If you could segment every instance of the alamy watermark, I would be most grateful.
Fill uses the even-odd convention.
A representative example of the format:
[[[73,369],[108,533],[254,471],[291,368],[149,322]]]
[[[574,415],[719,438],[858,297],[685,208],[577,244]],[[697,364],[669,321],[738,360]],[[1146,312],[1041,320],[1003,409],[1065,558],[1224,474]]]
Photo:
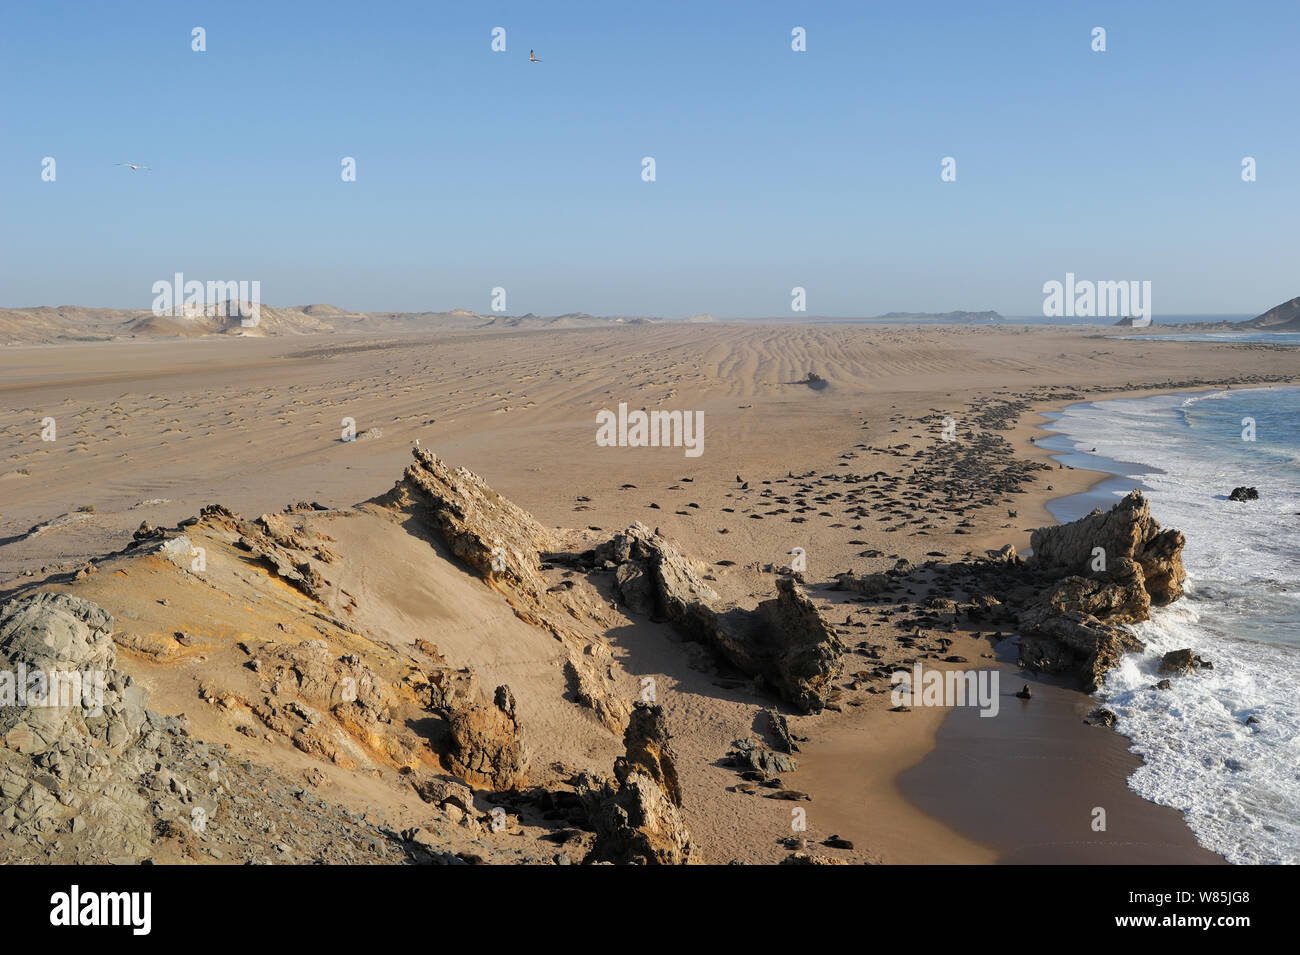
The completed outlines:
[[[980,717],[995,717],[1000,709],[999,693],[1000,672],[996,670],[955,670],[924,669],[918,661],[910,673],[906,670],[896,670],[891,675],[891,703],[895,706],[923,706],[928,707],[971,706],[980,708]]]
[[[91,668],[82,671],[72,670],[47,670],[20,663],[16,669],[0,669],[0,706],[55,708],[81,707],[85,717],[96,717],[102,715],[106,675],[105,671]]]
[[[1053,280],[1046,282],[1042,288],[1044,295],[1043,313],[1045,317],[1131,317],[1149,322],[1152,316],[1151,281],[1106,281],[1076,280],[1074,272],[1067,272],[1064,283]]]
[[[654,411],[634,410],[629,412],[626,402],[619,402],[617,414],[605,408],[597,412],[596,444],[601,447],[683,447],[686,457],[699,457],[703,452],[703,411]]]
[[[51,895],[49,923],[57,927],[102,926],[130,927],[134,936],[150,935],[152,898],[150,891],[83,891],[74,883],[67,892],[56,892]]]
[[[152,306],[153,314],[158,317],[239,317],[241,327],[257,327],[260,323],[260,281],[239,280],[202,282],[197,280],[186,281],[181,272],[174,274],[172,281],[162,280],[155,282],[151,288],[155,296]]]

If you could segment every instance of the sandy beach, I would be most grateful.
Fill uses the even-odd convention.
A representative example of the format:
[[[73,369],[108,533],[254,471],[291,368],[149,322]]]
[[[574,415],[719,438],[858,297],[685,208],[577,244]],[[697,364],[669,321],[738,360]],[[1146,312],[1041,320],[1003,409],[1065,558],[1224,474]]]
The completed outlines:
[[[181,629],[173,618],[140,623],[149,595],[117,575],[73,576],[88,562],[124,548],[141,523],[170,527],[215,503],[252,519],[302,501],[345,511],[388,490],[406,467],[415,441],[454,466],[465,466],[544,525],[598,539],[641,520],[703,564],[711,586],[726,599],[749,607],[772,595],[776,570],[803,547],[805,587],[814,604],[875,669],[916,659],[894,636],[913,627],[830,587],[839,573],[864,574],[1027,544],[1030,529],[1054,523],[1047,502],[1091,487],[1102,475],[1057,467],[1030,439],[1043,436],[1044,414],[1079,400],[1294,380],[1294,349],[1113,338],[1100,328],[730,324],[590,327],[571,331],[407,334],[377,341],[336,336],[19,346],[0,350],[0,587],[8,597],[44,581],[43,589],[90,595],[111,613],[164,632]],[[805,842],[840,860],[897,863],[1036,862],[1213,862],[1173,811],[1144,802],[1124,785],[1137,760],[1117,733],[1085,724],[1087,696],[1021,672],[1001,644],[1011,631],[944,624],[944,655],[1000,669],[1003,719],[933,707],[891,712],[887,682],[847,663],[845,688],[816,716],[787,711],[791,732],[807,739],[782,785],[807,795]],[[640,681],[652,677],[676,748],[685,818],[703,861],[776,862],[789,851],[791,804],[746,791],[723,758],[732,740],[752,734],[773,698],[702,662],[691,642],[592,591],[593,606],[606,616],[610,679],[632,698]],[[330,533],[344,553],[355,622],[393,648],[430,638],[453,665],[482,667],[485,686],[506,677],[535,729],[533,763],[607,770],[619,738],[561,698],[560,660],[518,620],[506,625],[491,590],[441,606],[385,589],[384,579],[402,579],[405,542],[337,518]],[[204,732],[252,758],[307,769],[309,756],[241,734],[195,694],[235,637],[213,622],[209,659],[146,653],[127,640],[120,659],[163,712],[185,713]],[[594,441],[596,413],[619,405],[703,411],[704,453],[691,458],[679,447],[605,448]],[[332,765],[324,768],[329,797],[403,825],[428,812],[382,764],[365,783]],[[985,490],[959,508],[939,497],[940,483],[906,486],[901,480],[939,466]],[[946,418],[974,457],[936,465]],[[1102,837],[1090,829],[1090,812],[1105,806],[1113,823]],[[851,850],[815,847],[833,834],[852,843]],[[253,611],[244,634],[277,619]],[[1036,688],[1027,705],[1011,696],[1026,681]],[[57,422],[57,440],[40,440],[46,418]],[[874,475],[876,484],[844,484],[845,475]]]

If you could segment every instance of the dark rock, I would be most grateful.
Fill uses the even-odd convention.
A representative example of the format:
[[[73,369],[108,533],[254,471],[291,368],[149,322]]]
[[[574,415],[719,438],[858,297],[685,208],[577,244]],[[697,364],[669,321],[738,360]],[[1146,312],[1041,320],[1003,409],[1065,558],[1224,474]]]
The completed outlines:
[[[776,752],[751,739],[738,739],[733,742],[727,756],[731,765],[760,772],[769,777],[788,772],[795,772],[798,767],[797,761],[791,756]]]
[[[1089,713],[1089,721],[1091,724],[1109,727],[1114,725],[1117,720],[1117,716],[1114,712],[1104,708],[1098,708]]]
[[[1188,648],[1167,652],[1161,659],[1159,670],[1160,674],[1183,675],[1188,674],[1202,668],[1213,669],[1212,665]]]
[[[764,711],[768,722],[768,729],[776,743],[776,749],[780,752],[790,754],[798,751],[798,747],[790,732],[788,722],[785,716],[771,709]]]

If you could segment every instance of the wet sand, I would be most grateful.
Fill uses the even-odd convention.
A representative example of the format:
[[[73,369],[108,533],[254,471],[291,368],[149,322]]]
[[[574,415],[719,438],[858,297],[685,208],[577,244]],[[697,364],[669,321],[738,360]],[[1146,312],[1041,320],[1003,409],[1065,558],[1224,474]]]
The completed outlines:
[[[1014,646],[999,647],[1001,667],[1000,710],[996,718],[984,718],[975,707],[954,707],[938,731],[935,748],[920,764],[900,775],[899,790],[913,804],[995,853],[996,862],[1014,864],[1224,864],[1222,857],[1200,846],[1176,810],[1149,803],[1122,783],[1142,762],[1128,750],[1128,740],[1111,729],[1085,724],[1084,717],[1096,704],[1091,698],[1016,667]],[[1014,694],[1028,683],[1033,699],[1019,700]]]

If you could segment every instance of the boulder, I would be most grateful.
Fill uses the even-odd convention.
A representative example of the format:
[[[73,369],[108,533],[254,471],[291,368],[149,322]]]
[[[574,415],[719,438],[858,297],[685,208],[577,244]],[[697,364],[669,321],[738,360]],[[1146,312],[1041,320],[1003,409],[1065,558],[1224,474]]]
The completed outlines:
[[[1050,586],[1038,599],[1048,613],[1078,613],[1103,619],[1112,624],[1140,622],[1149,618],[1152,601],[1145,584],[1141,566],[1131,559],[1121,559],[1113,563],[1110,571],[1103,575],[1091,577],[1073,576],[1067,577]]]
[[[1088,716],[1087,721],[1092,725],[1097,725],[1111,727],[1117,722],[1118,718],[1114,712],[1105,708],[1099,707],[1091,712]]]
[[[764,710],[769,732],[776,742],[776,747],[779,752],[791,754],[799,750],[789,727],[788,722],[785,716],[774,710]]]
[[[445,810],[450,806],[463,815],[475,813],[475,808],[472,790],[459,780],[444,776],[417,777],[412,786],[423,801]]]
[[[784,773],[795,772],[798,767],[797,760],[792,756],[777,752],[752,739],[736,739],[727,754],[727,759],[730,764],[743,770],[753,770],[761,773],[767,777],[775,777]]]
[[[719,620],[717,642],[730,660],[747,673],[760,677],[785,699],[803,710],[813,712],[821,710],[827,701],[834,681],[844,669],[842,659],[848,648],[839,638],[836,631],[793,579],[783,578],[776,582],[777,596],[760,603],[754,612],[732,611]]]
[[[452,712],[449,721],[449,741],[445,760],[450,771],[474,785],[483,785],[498,790],[516,789],[525,781],[527,770],[527,757],[514,711],[514,698],[507,686],[497,687],[493,704],[473,703]]]
[[[638,521],[595,550],[597,564],[607,561],[615,563],[615,592],[624,605],[636,613],[638,607],[647,608],[650,616],[668,621],[686,636],[708,642],[717,625],[716,616],[722,605],[721,597],[703,580],[702,570],[665,539]]]
[[[986,556],[993,560],[1004,562],[1010,564],[1016,563],[1018,559],[1016,548],[1012,544],[1008,544],[999,549],[986,551]]]
[[[1159,669],[1160,674],[1185,675],[1202,668],[1213,669],[1212,664],[1189,649],[1181,649],[1168,652],[1163,655]]]
[[[630,560],[619,565],[615,573],[615,587],[623,603],[631,612],[647,616],[655,615],[657,609],[654,583],[647,569],[642,563]]]
[[[692,862],[695,850],[681,810],[682,799],[669,735],[661,706],[636,702],[623,737],[627,754],[615,760],[613,780],[600,780],[585,772],[578,777],[576,788],[596,836],[586,861],[622,864],[678,865]]]
[[[1124,653],[1141,651],[1143,645],[1137,637],[1121,627],[1110,625],[1086,613],[1047,611],[1040,605],[1021,617],[1022,632],[1019,647],[1019,664],[1035,671],[1075,676],[1087,692],[1094,692],[1100,687],[1106,672],[1118,664]]]
[[[831,589],[857,593],[867,596],[876,596],[889,591],[895,582],[889,575],[877,573],[858,575],[851,573],[842,573],[835,576],[835,583]]]
[[[1236,502],[1241,502],[1255,500],[1259,500],[1259,494],[1257,488],[1241,486],[1233,489],[1229,496],[1229,500]]]

